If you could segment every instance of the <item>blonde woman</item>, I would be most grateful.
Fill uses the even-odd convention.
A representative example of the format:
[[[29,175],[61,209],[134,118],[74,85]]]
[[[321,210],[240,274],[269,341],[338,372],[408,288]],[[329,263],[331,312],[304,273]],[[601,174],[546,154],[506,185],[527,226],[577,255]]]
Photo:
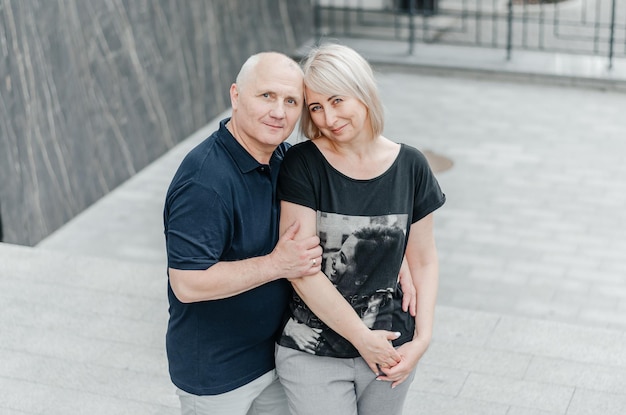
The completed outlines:
[[[278,196],[281,200],[281,233],[297,219],[301,225],[296,238],[320,237],[326,260],[339,261],[333,266],[324,266],[319,273],[291,281],[294,291],[276,356],[278,374],[287,393],[291,413],[300,415],[315,414],[401,414],[408,388],[415,374],[416,366],[431,341],[434,311],[438,284],[438,261],[433,230],[433,212],[444,204],[445,198],[423,154],[410,146],[397,143],[383,136],[384,114],[371,67],[357,52],[345,46],[330,44],[312,50],[304,62],[305,100],[300,126],[302,132],[309,140],[293,146],[286,155],[279,175]],[[415,318],[401,309],[402,293],[397,284],[397,277],[404,257],[407,261],[417,293],[417,313]],[[401,230],[402,243],[390,244],[389,235],[373,240],[373,247],[358,252],[356,234],[366,228]],[[370,263],[366,271],[345,273],[340,282],[334,270],[350,267],[349,261]],[[391,245],[394,252],[386,252],[386,248]]]

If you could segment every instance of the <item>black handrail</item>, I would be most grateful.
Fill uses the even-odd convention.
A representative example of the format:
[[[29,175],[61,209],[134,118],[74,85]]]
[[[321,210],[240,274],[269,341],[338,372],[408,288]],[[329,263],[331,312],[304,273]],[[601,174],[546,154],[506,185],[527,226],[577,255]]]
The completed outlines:
[[[3,234],[2,217],[2,212],[0,207],[0,242],[3,242],[4,238]]]
[[[512,0],[508,0],[507,7],[508,11],[507,16],[507,34],[506,53],[506,57],[507,61],[510,61],[512,53],[513,28],[513,11]]]
[[[595,0],[598,7],[590,8],[586,0],[582,6],[570,1],[525,0],[434,0],[388,0],[377,2],[365,0],[314,0],[314,20],[316,37],[327,36],[339,36],[407,40],[409,54],[413,54],[419,42],[488,47],[506,49],[506,60],[511,60],[515,49],[534,50],[608,56],[608,70],[612,69],[615,56],[626,56],[626,51],[616,47],[622,42],[626,43],[626,26],[617,17],[618,12],[623,13],[617,0]]]
[[[612,69],[613,65],[614,44],[615,38],[615,24],[616,4],[616,0],[612,0],[612,4],[611,21],[610,26],[610,30],[609,53],[609,61],[608,70]]]
[[[414,21],[416,12],[416,6],[415,4],[416,0],[410,0],[408,8],[409,20],[409,54],[412,55],[414,51],[415,37],[415,25]]]

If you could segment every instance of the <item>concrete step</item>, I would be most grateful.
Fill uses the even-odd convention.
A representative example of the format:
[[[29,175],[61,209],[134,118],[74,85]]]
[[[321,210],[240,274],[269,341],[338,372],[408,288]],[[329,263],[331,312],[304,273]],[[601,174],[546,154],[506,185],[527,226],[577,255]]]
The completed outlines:
[[[626,58],[614,58],[610,68],[607,56],[601,56],[522,50],[513,50],[511,59],[507,59],[506,49],[424,43],[415,43],[413,53],[409,53],[409,45],[407,41],[386,40],[352,37],[335,37],[329,41],[336,41],[351,47],[360,52],[377,69],[382,70],[389,67],[419,74],[442,76],[457,76],[498,81],[510,81],[544,85],[589,88],[603,90],[626,92]],[[303,57],[313,44],[312,40],[295,51],[298,58]]]

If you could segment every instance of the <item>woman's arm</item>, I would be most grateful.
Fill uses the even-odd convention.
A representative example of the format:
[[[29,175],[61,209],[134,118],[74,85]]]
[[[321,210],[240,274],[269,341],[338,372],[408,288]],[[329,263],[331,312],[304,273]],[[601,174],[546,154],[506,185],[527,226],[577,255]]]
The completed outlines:
[[[400,355],[388,341],[397,338],[397,334],[392,332],[379,330],[373,331],[368,328],[349,304],[337,290],[326,276],[321,271],[313,275],[291,280],[294,289],[316,316],[332,329],[350,342],[359,352],[368,364],[374,373],[379,373],[375,365],[392,366],[400,362]],[[316,212],[310,208],[284,201],[281,204],[281,213],[280,228],[281,234],[286,230],[289,224],[297,220],[301,224],[296,236],[295,240],[304,239],[316,235]]]
[[[435,307],[438,289],[439,273],[439,264],[433,228],[434,220],[432,213],[411,226],[409,241],[407,249],[407,258],[417,292],[416,337],[428,343],[432,337]]]
[[[385,371],[386,376],[379,378],[383,380],[393,381],[392,387],[402,383],[409,375],[427,349],[432,338],[435,306],[438,288],[438,279],[439,271],[438,258],[433,229],[434,218],[432,213],[411,226],[406,253],[407,259],[417,293],[417,299],[416,328],[413,340],[403,345],[398,348],[402,356],[402,361],[396,366]]]

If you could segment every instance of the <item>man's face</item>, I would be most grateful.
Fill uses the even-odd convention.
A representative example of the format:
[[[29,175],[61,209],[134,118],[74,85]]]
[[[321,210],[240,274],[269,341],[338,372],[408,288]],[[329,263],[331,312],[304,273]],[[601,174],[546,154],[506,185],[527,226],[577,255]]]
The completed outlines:
[[[231,99],[233,107],[233,121],[236,126],[238,137],[250,146],[268,147],[273,149],[289,137],[293,131],[301,113],[303,102],[303,81],[301,72],[296,67],[287,64],[283,61],[273,62],[268,59],[262,59],[257,65],[255,69],[241,85],[232,85],[231,90]],[[286,59],[279,56],[277,59]]]

